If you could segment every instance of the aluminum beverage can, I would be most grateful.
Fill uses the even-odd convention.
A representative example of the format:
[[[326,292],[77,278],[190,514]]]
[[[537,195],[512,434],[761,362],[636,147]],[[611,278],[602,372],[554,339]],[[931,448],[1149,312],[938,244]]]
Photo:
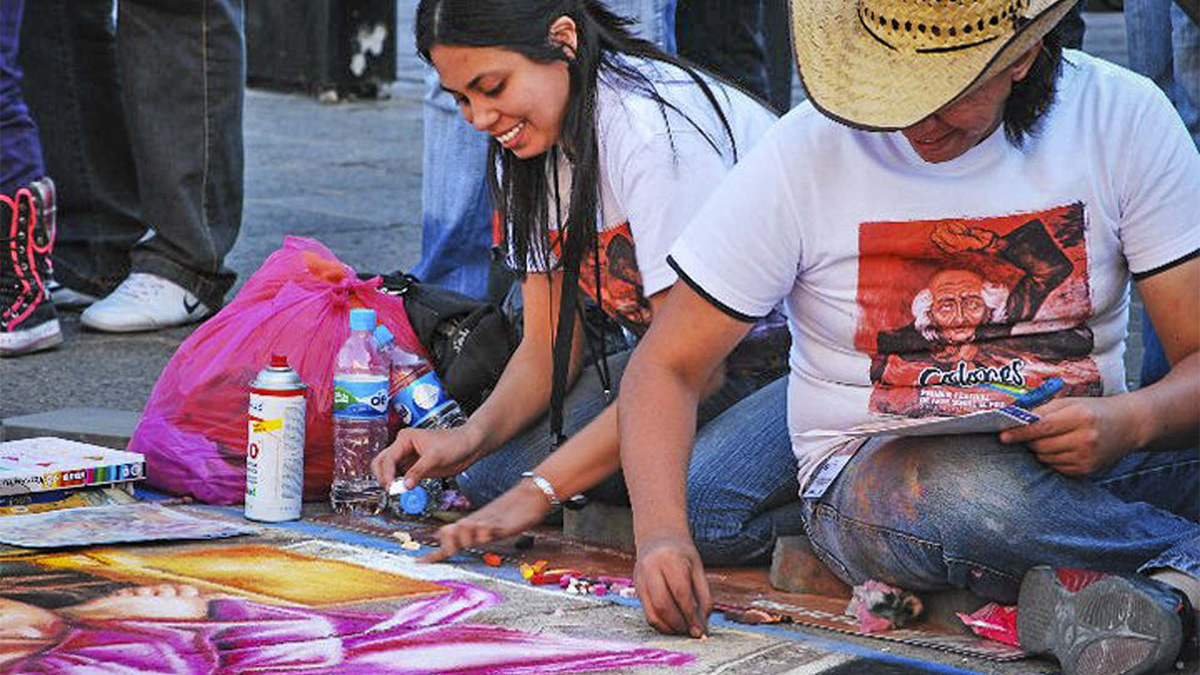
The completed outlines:
[[[245,517],[255,521],[274,522],[300,519],[303,490],[306,405],[306,386],[289,366],[284,355],[273,355],[269,367],[260,372],[251,385],[248,419],[248,435],[246,461]]]

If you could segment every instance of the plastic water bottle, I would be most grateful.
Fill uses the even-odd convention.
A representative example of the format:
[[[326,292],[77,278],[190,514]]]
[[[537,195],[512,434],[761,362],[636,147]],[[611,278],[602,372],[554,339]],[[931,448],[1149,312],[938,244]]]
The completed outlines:
[[[395,342],[393,333],[385,326],[381,325],[375,329],[375,338],[390,364],[390,386],[393,410],[405,425],[420,428],[448,428],[462,425],[466,421],[459,405],[446,395],[444,388],[430,364],[422,357],[403,348]],[[404,488],[402,479],[398,479],[389,487],[390,507],[397,515],[413,515],[428,514],[440,509],[445,486],[442,479],[425,479],[411,489]]]
[[[335,512],[345,514],[377,514],[383,509],[387,496],[370,472],[370,462],[388,443],[387,415],[389,398],[389,368],[386,358],[379,352],[372,334],[376,323],[376,312],[369,309],[351,309],[350,314],[350,335],[337,354],[334,375],[333,419],[334,423],[334,474],[331,492],[331,504]]]
[[[382,325],[375,329],[375,336],[390,363],[390,390],[392,394],[392,405],[406,426],[418,428],[450,428],[465,425],[466,419],[458,403],[448,396],[438,376],[428,361],[418,354],[409,351],[395,343],[393,334],[387,327]]]

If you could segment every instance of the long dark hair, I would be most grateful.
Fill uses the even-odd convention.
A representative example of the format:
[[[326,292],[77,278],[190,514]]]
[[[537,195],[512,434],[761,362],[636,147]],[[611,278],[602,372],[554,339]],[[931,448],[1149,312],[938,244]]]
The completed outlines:
[[[1007,139],[1016,147],[1022,147],[1027,136],[1034,136],[1039,132],[1041,121],[1054,103],[1057,92],[1057,86],[1063,63],[1063,49],[1062,28],[1061,24],[1043,36],[1039,51],[1025,78],[1015,83],[1003,109],[1003,122]]]
[[[666,120],[668,108],[681,115],[720,154],[720,145],[685,112],[659,95],[651,78],[617,55],[641,57],[675,65],[688,74],[713,106],[731,143],[736,162],[737,150],[730,124],[707,81],[693,65],[665,53],[650,42],[634,36],[630,30],[631,21],[612,13],[598,0],[421,0],[416,13],[415,30],[418,53],[428,62],[433,45],[501,47],[519,53],[539,63],[565,62],[569,69],[570,91],[561,129],[561,146],[568,148],[573,165],[567,222],[558,236],[569,242],[573,236],[594,238],[599,197],[599,157],[595,124],[597,85],[602,72],[657,102]],[[524,160],[504,151],[494,138],[489,143],[488,181],[491,197],[509,234],[509,258],[523,274],[530,256],[544,269],[550,266],[550,215],[549,152]],[[552,23],[565,15],[575,22],[578,42],[573,58],[548,39]]]

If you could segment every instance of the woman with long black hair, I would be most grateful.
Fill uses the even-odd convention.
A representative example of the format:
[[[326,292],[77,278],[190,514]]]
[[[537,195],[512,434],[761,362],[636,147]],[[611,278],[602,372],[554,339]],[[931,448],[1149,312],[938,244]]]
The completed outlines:
[[[519,272],[524,302],[523,339],[491,395],[462,428],[446,430],[405,430],[372,464],[377,477],[386,485],[401,471],[410,486],[425,477],[452,476],[475,505],[490,505],[440,532],[440,559],[463,547],[514,534],[542,520],[561,500],[589,489],[591,498],[620,502],[628,500],[619,468],[615,406],[609,406],[628,354],[606,358],[592,350],[596,368],[581,369],[588,336],[577,311],[581,289],[610,317],[634,335],[642,334],[677,279],[665,253],[707,195],[775,120],[765,106],[745,93],[631,35],[626,22],[595,0],[422,0],[416,13],[417,50],[436,67],[443,87],[454,96],[468,122],[490,134],[489,183],[509,264]],[[759,389],[762,377],[716,369],[695,421],[698,431],[687,489],[694,532],[707,561],[716,564],[761,560],[769,554],[775,534],[799,531],[794,461],[789,452],[781,380]]]

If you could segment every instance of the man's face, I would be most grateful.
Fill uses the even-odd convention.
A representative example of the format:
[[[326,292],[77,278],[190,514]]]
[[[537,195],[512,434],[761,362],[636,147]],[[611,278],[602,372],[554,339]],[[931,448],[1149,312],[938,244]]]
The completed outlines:
[[[916,153],[926,162],[939,163],[957,158],[982,141],[998,128],[1002,121],[1005,104],[1011,94],[1013,83],[1023,80],[1036,57],[1038,48],[1034,47],[1016,63],[917,123],[901,131]]]
[[[931,281],[929,288],[933,296],[933,303],[930,310],[933,324],[947,341],[955,343],[965,343],[973,338],[976,330],[987,318],[987,307],[982,296],[983,280],[979,275],[965,270],[951,270],[938,273]]]

